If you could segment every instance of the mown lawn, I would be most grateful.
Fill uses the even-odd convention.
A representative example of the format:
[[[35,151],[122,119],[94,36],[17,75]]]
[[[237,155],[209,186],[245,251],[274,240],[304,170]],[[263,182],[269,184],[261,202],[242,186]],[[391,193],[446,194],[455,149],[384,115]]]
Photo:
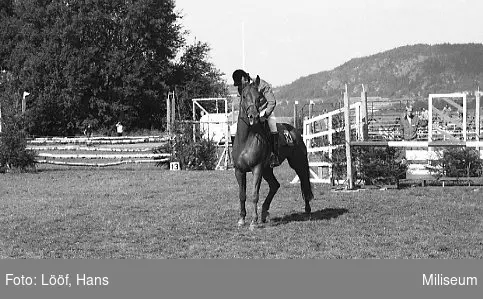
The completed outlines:
[[[0,258],[331,258],[483,258],[483,187],[418,187],[399,190],[363,190],[356,192],[333,192],[325,185],[313,185],[317,200],[312,202],[312,214],[309,220],[303,214],[303,204],[298,185],[289,184],[295,173],[285,164],[275,171],[282,185],[271,206],[271,222],[263,228],[251,232],[247,227],[237,228],[238,212],[237,186],[233,171],[171,172],[152,166],[125,166],[98,169],[66,168],[41,165],[37,173],[0,174]],[[267,186],[262,184],[262,195],[266,194]],[[248,214],[252,206],[247,202]]]

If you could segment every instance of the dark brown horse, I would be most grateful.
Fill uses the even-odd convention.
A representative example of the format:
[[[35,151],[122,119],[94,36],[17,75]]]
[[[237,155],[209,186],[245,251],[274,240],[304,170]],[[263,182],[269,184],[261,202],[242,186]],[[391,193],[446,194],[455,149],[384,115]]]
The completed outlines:
[[[239,226],[245,225],[246,209],[245,205],[247,184],[246,173],[253,172],[253,184],[249,190],[253,205],[253,210],[250,230],[258,227],[258,215],[257,206],[259,199],[259,191],[262,178],[266,180],[269,186],[269,192],[262,206],[261,218],[262,224],[266,222],[270,205],[273,198],[280,186],[269,164],[270,153],[269,133],[265,126],[265,122],[261,122],[259,110],[261,95],[258,91],[259,79],[258,75],[255,81],[245,86],[241,92],[240,110],[238,118],[236,135],[234,140],[232,153],[237,181],[239,186],[240,213]],[[290,124],[277,123],[278,130],[284,132],[293,143],[289,145],[285,142],[279,143],[279,159],[281,163],[286,159],[297,174],[300,180],[302,193],[305,204],[305,212],[309,215],[311,211],[310,202],[314,198],[309,177],[309,170],[306,147],[301,136]]]

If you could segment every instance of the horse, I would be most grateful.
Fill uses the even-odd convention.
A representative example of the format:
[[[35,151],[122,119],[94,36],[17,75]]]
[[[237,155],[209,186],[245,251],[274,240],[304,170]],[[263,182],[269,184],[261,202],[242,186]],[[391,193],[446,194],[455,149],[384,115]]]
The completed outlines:
[[[259,107],[262,96],[258,89],[260,79],[258,75],[254,81],[244,86],[241,90],[240,110],[238,118],[236,134],[233,141],[232,156],[235,170],[235,174],[239,188],[239,197],[240,217],[238,223],[238,227],[245,226],[246,208],[245,206],[247,183],[246,174],[251,171],[253,175],[253,184],[250,189],[253,206],[250,228],[252,230],[258,227],[258,206],[260,185],[263,178],[269,184],[269,191],[262,205],[261,222],[266,224],[269,213],[270,204],[280,186],[269,164],[269,159],[271,154],[269,132],[266,122],[261,122]],[[281,133],[291,140],[290,144],[279,142],[279,160],[281,165],[287,159],[291,168],[294,169],[300,180],[301,191],[305,204],[305,214],[310,216],[311,210],[310,201],[314,198],[311,185],[306,147],[301,136],[292,125],[284,123],[277,123],[280,138]]]

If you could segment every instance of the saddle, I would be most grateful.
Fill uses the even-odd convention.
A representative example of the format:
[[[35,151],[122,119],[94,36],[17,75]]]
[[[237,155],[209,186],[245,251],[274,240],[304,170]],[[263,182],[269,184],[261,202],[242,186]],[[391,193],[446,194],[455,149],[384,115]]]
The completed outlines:
[[[279,139],[279,146],[283,147],[288,146],[294,146],[295,141],[289,130],[282,124],[284,123],[277,123],[277,128]],[[263,129],[265,134],[264,135],[268,137],[271,134],[270,129],[268,125],[268,121],[264,120],[263,123]]]

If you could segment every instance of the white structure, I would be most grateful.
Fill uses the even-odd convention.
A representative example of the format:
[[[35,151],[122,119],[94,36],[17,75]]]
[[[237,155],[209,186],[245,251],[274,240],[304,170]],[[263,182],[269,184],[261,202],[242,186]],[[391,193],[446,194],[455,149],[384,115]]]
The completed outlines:
[[[232,123],[233,116],[233,112],[228,113],[212,113],[204,114],[200,119],[200,130],[203,138],[210,139],[217,143],[225,143],[225,137],[227,134],[226,127],[228,123],[229,128],[228,135],[233,136],[236,131],[236,123]]]
[[[193,138],[196,139],[196,123],[199,123],[201,133],[203,138],[213,139],[217,144],[224,143],[224,149],[217,164],[216,169],[227,169],[229,160],[230,160],[229,149],[232,134],[231,131],[236,132],[236,124],[234,125],[233,121],[235,118],[233,111],[228,114],[228,102],[227,98],[200,98],[196,99],[192,99],[193,105]],[[216,113],[209,113],[202,105],[203,102],[214,102],[216,103]],[[224,102],[224,113],[218,113],[218,102]],[[197,106],[201,111],[200,121],[196,121],[196,112]]]

